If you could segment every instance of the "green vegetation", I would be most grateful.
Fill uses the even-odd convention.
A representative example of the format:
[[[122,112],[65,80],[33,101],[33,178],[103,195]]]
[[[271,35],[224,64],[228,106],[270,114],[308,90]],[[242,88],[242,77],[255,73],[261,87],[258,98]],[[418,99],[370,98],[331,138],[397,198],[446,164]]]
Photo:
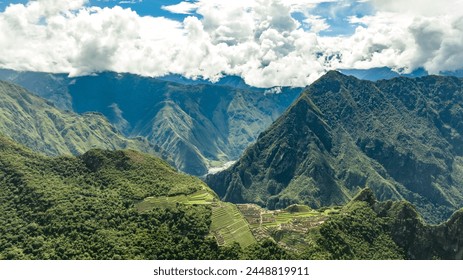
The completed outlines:
[[[93,148],[110,149],[133,149],[167,158],[160,148],[150,144],[144,138],[128,139],[120,134],[101,114],[89,113],[81,116],[67,111],[58,110],[50,102],[38,97],[18,86],[5,82],[0,81],[0,133],[34,150],[49,155],[79,155]]]
[[[457,212],[448,222],[436,227],[425,224],[416,211],[408,202],[378,202],[370,189],[363,189],[353,200],[343,207],[327,208],[316,211],[304,206],[294,205],[282,210],[269,211],[252,204],[243,204],[238,206],[248,222],[254,235],[259,242],[259,253],[262,258],[272,259],[269,250],[282,257],[292,259],[440,259],[462,259],[463,248],[459,245],[462,238],[460,233],[463,228],[462,212]],[[247,257],[252,259],[253,246],[247,248]]]
[[[43,73],[6,71],[0,71],[0,79],[8,80],[25,87],[36,94],[52,102],[60,108],[73,111],[80,114],[95,112],[103,114],[109,122],[126,136],[135,137],[146,137],[150,143],[157,145],[171,156],[173,164],[181,171],[198,176],[205,175],[209,168],[222,166],[226,163],[237,159],[250,143],[254,142],[259,134],[284,112],[300,93],[301,89],[283,88],[280,94],[264,94],[265,89],[259,89],[236,85],[209,85],[203,84],[189,85],[135,75],[107,72],[92,76],[68,78],[64,75]]]
[[[212,215],[211,232],[215,237],[219,245],[230,245],[236,242],[243,248],[246,248],[251,245],[256,243],[256,240],[250,230],[249,225],[234,204],[221,202],[215,207],[212,208]]]
[[[247,257],[245,248],[252,246],[254,256],[261,247],[250,232],[249,225],[234,205],[219,201],[214,193],[201,181],[194,177],[180,174],[162,160],[130,150],[116,151],[92,150],[78,157],[46,157],[33,152],[0,135],[0,235],[0,259],[237,259]]]
[[[462,235],[463,225],[463,211],[458,211],[446,222],[436,226],[426,224],[410,203],[404,201],[396,202],[391,201],[381,202],[377,201],[371,189],[367,188],[361,191],[353,200],[343,207],[332,212],[318,223],[305,226],[306,231],[302,232],[295,227],[288,227],[284,230],[275,231],[271,232],[276,239],[278,246],[291,253],[291,257],[301,259],[422,259],[463,259]],[[324,215],[320,212],[320,218]]]
[[[342,212],[338,215],[334,216],[319,228],[314,230],[310,233],[310,237],[315,245],[308,249],[308,252],[304,254],[304,258],[319,259],[403,259],[405,256],[402,250],[394,241],[388,229],[388,220],[380,217],[369,206],[366,202],[354,202],[343,208]]]
[[[400,78],[375,82],[363,81],[331,71],[307,88],[303,94],[267,131],[263,132],[255,143],[245,151],[240,160],[227,170],[207,177],[206,182],[223,200],[235,203],[254,203],[269,209],[283,209],[292,204],[304,204],[316,209],[324,206],[343,205],[350,201],[361,188],[369,186],[380,200],[405,200],[411,202],[428,222],[437,224],[449,218],[452,213],[463,206],[463,125],[463,79],[432,76],[414,79]]]
[[[162,160],[130,150],[120,151],[92,150],[79,157],[46,157],[33,152],[0,135],[0,259],[403,259],[459,259],[463,257],[462,249],[463,211],[455,213],[447,223],[436,226],[426,225],[408,202],[377,202],[372,191],[366,188],[344,207],[315,210],[303,205],[293,205],[283,210],[269,211],[254,205],[236,205],[219,201],[214,193],[199,179],[178,173]]]
[[[157,208],[141,212],[134,207],[137,202],[149,196],[194,195],[207,188],[199,179],[179,174],[164,162],[156,158],[131,151],[111,151],[93,150],[79,157],[63,157],[49,158],[34,153],[0,136],[0,259],[207,259],[238,258],[236,250],[231,247],[219,247],[214,239],[209,237],[212,212],[208,205],[193,205],[175,204],[167,208]]]
[[[190,194],[170,196],[150,197],[146,198],[135,206],[141,212],[150,210],[156,208],[166,209],[170,208],[174,208],[178,205],[209,205],[212,211],[211,218],[210,232],[220,246],[231,246],[235,243],[239,244],[241,248],[245,248],[257,242],[256,241],[250,230],[249,225],[244,218],[235,205],[229,203],[221,202],[215,194],[205,188]]]
[[[399,202],[387,201],[378,203],[371,189],[363,189],[351,202],[341,208],[328,208],[317,212],[300,206],[292,206],[284,210],[270,211],[262,209],[254,205],[239,205],[240,209],[250,223],[253,233],[259,241],[261,257],[272,259],[271,254],[267,254],[270,249],[281,257],[300,259],[440,259],[463,259],[462,235],[463,225],[463,210],[455,213],[449,221],[438,226],[430,226],[425,223],[410,203],[403,201]],[[247,253],[250,259],[253,251],[250,246]],[[282,251],[284,255],[279,255]]]

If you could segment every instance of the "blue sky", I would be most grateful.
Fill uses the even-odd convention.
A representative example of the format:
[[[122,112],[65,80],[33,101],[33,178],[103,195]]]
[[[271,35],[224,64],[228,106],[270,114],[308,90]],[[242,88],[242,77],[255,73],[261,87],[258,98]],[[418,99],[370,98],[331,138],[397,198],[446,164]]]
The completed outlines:
[[[323,31],[319,34],[323,36],[349,35],[352,34],[358,25],[349,23],[347,19],[351,16],[356,16],[360,17],[372,14],[374,9],[368,2],[360,2],[348,0],[343,0],[334,2],[330,1],[320,3],[314,8],[310,8],[310,13],[324,18],[331,27],[327,30]],[[179,21],[183,21],[187,15],[183,14],[175,14],[161,8],[164,6],[174,5],[183,1],[178,0],[93,0],[89,0],[87,6],[107,7],[111,8],[115,6],[120,6],[124,8],[129,8],[135,11],[141,16],[165,17],[171,19]],[[14,0],[10,1],[0,0],[0,10],[4,10],[7,5],[20,3],[24,4],[28,2],[27,0]],[[293,18],[302,23],[305,16],[301,13],[292,13]],[[186,0],[190,2],[195,2],[192,0]],[[307,28],[304,24],[302,28]]]
[[[126,8],[130,8],[135,11],[142,16],[159,16],[166,17],[177,20],[183,20],[184,15],[177,15],[169,12],[161,8],[163,6],[173,5],[178,3],[182,1],[176,0],[146,0],[142,1],[136,0],[129,0],[125,1],[117,0],[91,0],[88,5],[92,5],[102,7],[112,7],[116,5]],[[129,2],[131,3],[124,3]]]
[[[107,7],[111,8],[118,5],[124,8],[130,8],[135,11],[142,16],[161,16],[171,18],[177,20],[183,20],[184,15],[178,15],[174,14],[160,8],[165,5],[172,5],[178,3],[182,1],[176,0],[145,0],[141,1],[137,0],[91,0],[87,2],[89,6]],[[0,0],[0,10],[4,10],[9,4],[17,4],[19,3],[24,4],[28,2],[28,0],[14,0],[8,1],[4,0]]]
[[[321,3],[315,8],[310,12],[321,17],[326,19],[327,23],[331,26],[328,30],[320,33],[320,35],[332,36],[343,35],[349,35],[354,33],[355,29],[358,25],[349,23],[348,19],[352,16],[361,17],[368,15],[372,15],[374,12],[374,8],[367,2],[345,1],[338,2],[329,2]]]

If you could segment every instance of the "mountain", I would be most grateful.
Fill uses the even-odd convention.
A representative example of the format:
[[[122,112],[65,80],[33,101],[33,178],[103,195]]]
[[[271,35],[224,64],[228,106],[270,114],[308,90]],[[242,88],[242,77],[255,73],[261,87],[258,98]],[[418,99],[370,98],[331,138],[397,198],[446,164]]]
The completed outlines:
[[[363,80],[376,81],[384,79],[390,79],[398,77],[406,77],[410,78],[423,77],[429,75],[428,71],[422,68],[419,68],[407,74],[397,72],[388,67],[377,67],[379,68],[361,69],[339,69],[339,73],[340,72],[346,75],[350,75]],[[447,76],[463,77],[463,69],[452,71],[444,71],[438,74],[440,75]]]
[[[198,259],[289,258],[288,254],[272,242],[257,243],[250,231],[248,224],[235,205],[220,201],[215,193],[198,178],[179,173],[168,164],[158,158],[132,150],[111,151],[95,149],[77,157],[71,156],[48,157],[34,152],[0,134],[0,259],[52,260],[85,259],[103,260],[110,259],[137,260],[169,259],[192,260]]]
[[[206,181],[224,200],[238,203],[251,202],[271,209],[284,208],[291,204],[302,203],[315,208],[332,205],[340,205],[349,201],[358,190],[366,186],[371,188],[380,200],[395,199],[404,199],[414,204],[427,221],[436,223],[445,220],[455,211],[463,206],[463,169],[462,160],[463,104],[462,79],[451,77],[428,76],[414,79],[402,77],[374,82],[360,80],[331,71],[307,88],[300,98],[266,131],[261,134],[255,144],[248,148],[240,160],[229,169],[217,174],[208,176]]]
[[[166,77],[157,79],[128,74],[121,74],[108,72],[84,77],[69,78],[59,75],[41,73],[19,72],[3,70],[0,74],[0,78],[9,80],[24,86],[50,101],[62,109],[72,108],[75,113],[99,112],[106,116],[111,123],[127,137],[144,136],[153,144],[158,146],[172,156],[174,165],[184,172],[195,175],[204,175],[212,168],[217,169],[231,161],[237,160],[248,145],[256,140],[258,134],[270,125],[297,97],[302,89],[295,88],[277,88],[270,90],[252,88],[244,84],[242,79],[235,77],[226,77],[218,84],[208,84],[208,82],[194,81],[175,76]]]
[[[301,254],[299,258],[310,259],[396,259],[429,260],[441,259],[454,260],[463,258],[462,236],[463,226],[463,210],[458,211],[446,222],[436,226],[426,224],[411,204],[404,201],[394,201],[378,202],[370,189],[364,189],[350,202],[342,208],[338,214],[332,215],[330,219],[309,232],[305,238],[308,245]]]
[[[168,208],[158,208],[142,212],[136,209],[135,204],[146,197],[169,195],[187,195],[201,190],[215,196],[199,179],[180,174],[160,159],[130,150],[120,151],[92,150],[78,157],[46,157],[33,152],[0,135],[0,259],[197,259],[224,258],[228,250],[224,247],[219,247],[214,239],[208,237],[211,223],[211,207],[204,205],[185,205],[175,204]]]
[[[97,111],[102,113],[126,135],[147,137],[150,142],[155,143],[172,155],[176,166],[181,170],[194,175],[203,175],[212,167],[220,166],[224,163],[237,159],[245,148],[257,138],[258,133],[271,124],[289,105],[298,93],[294,90],[279,94],[264,94],[260,92],[248,91],[213,85],[183,85],[131,75],[119,75],[111,73],[105,73],[97,76],[82,77],[69,87],[73,102],[73,109],[78,113]]]
[[[412,78],[421,77],[429,75],[427,71],[421,68],[417,69],[412,72],[408,74],[399,73],[395,71],[388,67],[377,67],[379,68],[361,69],[341,69],[338,71],[345,75],[350,75],[362,80],[376,81],[384,79],[390,79],[400,77],[405,77]],[[447,76],[452,76],[451,73],[447,73]]]
[[[120,134],[101,114],[91,113],[80,115],[67,111],[58,110],[49,102],[35,95],[20,87],[10,83],[0,81],[0,133],[10,137],[16,141],[36,150],[49,155],[76,155],[81,154],[92,148],[111,149],[119,149],[130,148],[161,156],[167,158],[160,148],[151,144],[143,138],[128,139]]]
[[[216,82],[212,82],[208,80],[200,79],[189,79],[177,74],[172,74],[157,78],[160,80],[167,81],[187,85],[213,85],[226,86],[238,89],[261,91],[263,92],[269,89],[262,88],[258,88],[247,85],[243,78],[236,76],[225,76],[220,79]]]
[[[68,91],[68,85],[70,81],[65,74],[54,74],[38,72],[21,72],[5,69],[0,69],[0,80],[8,81],[18,85],[39,96],[53,103],[53,105],[62,110],[72,111],[72,99]]]

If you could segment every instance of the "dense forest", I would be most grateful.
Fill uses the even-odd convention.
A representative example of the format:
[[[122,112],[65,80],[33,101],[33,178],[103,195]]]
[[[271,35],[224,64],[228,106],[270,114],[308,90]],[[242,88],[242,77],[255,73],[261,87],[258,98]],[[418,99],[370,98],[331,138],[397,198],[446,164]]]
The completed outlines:
[[[172,196],[193,193],[201,189],[213,193],[204,183],[195,177],[180,174],[160,159],[129,150],[121,151],[92,150],[78,157],[48,157],[35,153],[4,137],[0,138],[0,259],[371,259],[456,258],[461,257],[460,247],[463,225],[460,211],[447,223],[440,226],[427,226],[411,205],[405,202],[377,202],[370,189],[365,189],[352,201],[323,223],[310,229],[306,236],[311,245],[295,251],[280,245],[271,237],[242,248],[238,243],[220,246],[211,234],[211,205],[177,203],[166,207],[156,207],[142,212],[134,206],[147,197]]]
[[[285,256],[283,251],[270,242],[250,247],[245,253],[238,245],[219,247],[217,243],[209,234],[211,219],[211,207],[206,205],[184,205],[178,204],[168,208],[155,208],[148,211],[140,212],[134,207],[135,203],[149,196],[186,194],[208,187],[199,180],[190,176],[180,174],[160,159],[129,150],[112,152],[100,150],[92,150],[79,157],[46,157],[33,152],[4,137],[0,137],[0,254],[0,259],[226,259],[251,258],[278,258]]]

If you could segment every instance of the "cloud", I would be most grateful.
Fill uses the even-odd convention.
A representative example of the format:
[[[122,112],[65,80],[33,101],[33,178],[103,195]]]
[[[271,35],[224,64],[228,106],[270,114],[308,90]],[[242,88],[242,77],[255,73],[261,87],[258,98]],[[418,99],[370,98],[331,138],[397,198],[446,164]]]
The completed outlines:
[[[184,1],[174,5],[170,5],[166,6],[167,5],[162,6],[161,8],[167,11],[178,14],[192,14],[198,7],[198,5],[194,3]]]
[[[136,1],[138,0],[125,0],[117,2],[120,4],[135,4],[141,2],[140,0]]]
[[[433,17],[445,15],[461,15],[463,6],[463,2],[459,0],[443,0],[439,1],[429,0],[410,0],[406,1],[398,0],[370,0],[373,5],[379,10],[386,12],[400,13],[402,14],[406,13],[410,15],[417,15]]]
[[[331,25],[327,24],[326,19],[323,18],[319,16],[309,15],[304,21],[304,22],[307,26],[307,27],[311,32],[318,33],[322,31],[327,30],[331,27],[329,26]]]
[[[362,17],[352,17],[350,21],[361,25],[352,36],[345,38],[326,38],[323,43],[326,47],[326,54],[336,58],[329,62],[333,67],[348,68],[366,68],[387,66],[402,72],[408,73],[421,67],[434,74],[444,71],[451,71],[463,68],[463,11],[462,2],[453,0],[442,1],[437,5],[431,4],[427,5],[427,1],[411,1],[406,4],[402,1],[386,1],[372,0],[377,11],[374,15]]]
[[[343,20],[357,27],[353,34],[341,36],[319,35],[331,27],[327,21],[328,15],[312,14],[322,0],[237,0],[233,1],[213,0],[186,1],[163,8],[174,13],[191,14],[181,22],[161,17],[140,16],[129,8],[99,8],[89,6],[87,1],[81,0],[62,1],[54,0],[38,0],[25,4],[10,5],[0,16],[0,67],[22,70],[69,73],[73,76],[103,71],[129,72],[147,76],[160,76],[170,73],[181,74],[187,77],[203,77],[214,81],[226,74],[242,76],[249,85],[262,87],[285,86],[304,86],[312,82],[329,69],[342,68],[367,68],[385,66],[406,72],[422,66],[432,73],[462,68],[463,56],[463,9],[449,11],[448,5],[458,7],[458,0],[439,1],[444,7],[435,7],[435,15],[414,0],[414,4],[398,5],[399,1],[370,0],[375,12],[368,15],[354,14]],[[294,13],[303,14],[303,19],[296,19]],[[349,1],[345,0],[340,4],[345,5]]]

